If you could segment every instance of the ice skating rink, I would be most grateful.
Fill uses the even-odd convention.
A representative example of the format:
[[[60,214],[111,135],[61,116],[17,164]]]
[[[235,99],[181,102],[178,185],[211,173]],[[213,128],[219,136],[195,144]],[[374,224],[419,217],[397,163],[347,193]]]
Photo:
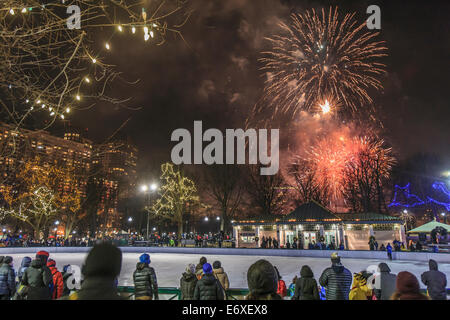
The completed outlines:
[[[230,281],[230,287],[235,288],[247,288],[246,273],[250,265],[259,259],[266,259],[276,266],[279,270],[284,280],[289,285],[293,277],[299,274],[301,266],[305,264],[309,265],[312,269],[317,280],[320,276],[321,272],[330,265],[330,259],[324,258],[297,257],[254,256],[232,255],[205,255],[211,264],[216,260],[221,261],[223,268],[228,274]],[[196,254],[182,254],[156,253],[151,255],[151,266],[155,267],[159,286],[164,287],[178,287],[180,278],[186,267],[190,263],[197,264],[201,256]],[[393,273],[397,273],[401,271],[409,271],[416,275],[420,282],[420,275],[424,272],[428,270],[428,262],[422,262],[406,261],[394,260],[394,261],[370,259],[358,259],[342,258],[342,263],[352,272],[358,272],[365,269],[370,265],[377,265],[381,262],[387,262]],[[132,275],[138,261],[140,253],[124,253],[123,257],[122,270],[119,279],[119,285],[126,286],[133,286]],[[51,253],[50,257],[56,261],[59,271],[65,264],[82,265],[86,254],[84,253]],[[16,271],[20,265],[21,261],[24,256],[35,257],[31,254],[13,254],[14,267]],[[449,263],[443,263],[439,264],[439,270],[445,273],[450,281],[450,260]]]

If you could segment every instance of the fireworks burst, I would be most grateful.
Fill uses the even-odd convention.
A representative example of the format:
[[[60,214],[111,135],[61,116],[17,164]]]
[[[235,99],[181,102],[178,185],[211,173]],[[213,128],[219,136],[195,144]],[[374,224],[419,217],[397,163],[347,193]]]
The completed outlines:
[[[323,189],[328,187],[334,200],[341,199],[343,194],[346,182],[346,173],[349,168],[356,168],[360,170],[376,170],[379,179],[385,178],[389,177],[390,170],[395,160],[391,155],[391,149],[383,147],[384,141],[366,136],[356,137],[351,137],[347,131],[336,131],[321,139],[308,150],[303,160],[311,164],[316,176],[317,182]],[[367,167],[362,169],[363,166]]]
[[[358,25],[354,13],[339,17],[337,6],[334,10],[331,6],[327,14],[323,8],[320,15],[314,9],[303,14],[291,14],[292,23],[288,25],[284,23],[279,23],[286,35],[276,35],[271,38],[265,38],[271,42],[271,50],[263,52],[263,56],[260,60],[264,65],[261,69],[267,73],[263,102],[256,107],[256,112],[261,112],[260,108],[268,107],[273,109],[273,117],[278,114],[288,114],[293,117],[301,110],[309,111],[320,106],[326,99],[331,97],[336,100],[344,107],[354,112],[361,106],[372,103],[368,90],[373,89],[378,90],[383,88],[377,77],[385,73],[384,64],[377,62],[379,58],[386,56],[384,42],[373,40],[380,33],[366,30],[366,22]]]

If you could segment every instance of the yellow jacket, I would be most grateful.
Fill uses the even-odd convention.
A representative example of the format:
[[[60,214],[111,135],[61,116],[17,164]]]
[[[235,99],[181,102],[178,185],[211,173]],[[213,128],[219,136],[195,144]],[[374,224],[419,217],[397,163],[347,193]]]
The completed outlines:
[[[354,275],[352,288],[349,294],[349,300],[367,300],[367,297],[371,297],[372,295],[372,289],[371,289],[367,286],[367,282],[362,276],[360,273]]]

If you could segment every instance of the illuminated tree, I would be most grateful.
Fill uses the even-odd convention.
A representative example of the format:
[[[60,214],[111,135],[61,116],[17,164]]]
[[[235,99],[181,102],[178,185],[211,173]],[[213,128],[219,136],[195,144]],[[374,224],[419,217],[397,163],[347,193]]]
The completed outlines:
[[[176,168],[170,163],[166,163],[161,166],[161,179],[163,183],[160,188],[159,192],[160,196],[155,202],[152,208],[153,213],[160,217],[165,218],[176,224],[178,228],[178,235],[180,236],[183,232],[183,225],[184,217],[187,211],[187,207],[199,202],[199,198],[194,181],[185,176],[181,170]]]
[[[66,240],[73,230],[74,226],[86,215],[81,210],[81,201],[82,197],[78,179],[73,170],[69,169],[59,170],[60,177],[59,186],[53,186],[61,189],[56,191],[57,196],[55,200],[58,211],[58,215],[64,226],[64,236]]]
[[[56,166],[41,163],[39,158],[34,159],[26,162],[17,172],[13,183],[7,186],[3,186],[2,196],[6,205],[3,209],[6,215],[15,218],[28,224],[32,229],[36,238],[41,238],[42,234],[53,220],[60,217],[65,224],[66,232],[72,228],[74,223],[78,219],[81,197],[79,192],[76,188],[76,179],[72,171],[64,170]]]
[[[170,34],[183,38],[180,29],[189,17],[185,0],[155,0],[151,2],[140,0],[79,0],[51,1],[44,5],[42,1],[34,0],[7,0],[2,2],[0,10],[0,85],[0,109],[8,122],[20,127],[31,114],[41,113],[50,117],[50,121],[46,121],[42,125],[48,127],[57,119],[64,119],[73,109],[90,107],[100,100],[119,105],[127,100],[108,96],[107,89],[120,75],[113,66],[107,63],[105,54],[114,49],[113,36],[119,34],[127,34],[138,39],[142,43],[162,45]]]

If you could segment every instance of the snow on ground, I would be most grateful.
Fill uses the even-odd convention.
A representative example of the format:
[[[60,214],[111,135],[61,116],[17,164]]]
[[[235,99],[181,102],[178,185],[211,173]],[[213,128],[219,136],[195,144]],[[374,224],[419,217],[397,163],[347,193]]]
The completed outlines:
[[[312,269],[317,280],[322,271],[331,264],[330,259],[326,258],[300,257],[249,256],[237,255],[205,255],[211,264],[216,260],[221,261],[223,268],[228,273],[231,288],[247,288],[246,274],[250,265],[259,259],[266,259],[276,266],[279,270],[281,275],[289,286],[294,276],[299,274],[302,265],[309,265]],[[180,278],[186,267],[190,263],[197,264],[201,256],[196,254],[183,254],[155,253],[151,255],[151,266],[155,268],[160,287],[178,287]],[[352,259],[342,258],[342,263],[352,272],[358,272],[364,270],[370,265],[377,265],[381,262],[387,262],[394,274],[405,270],[411,272],[417,276],[420,283],[420,275],[424,272],[428,270],[428,262],[403,261],[395,260],[394,261],[371,259]],[[119,285],[126,286],[133,286],[132,275],[141,253],[124,253],[123,257],[122,270],[119,279]],[[87,253],[51,253],[50,257],[56,261],[59,271],[65,264],[82,265]],[[30,254],[14,254],[14,268],[17,270],[24,256],[34,257]],[[450,263],[445,264],[441,263],[439,266],[439,270],[445,273],[450,281]]]

